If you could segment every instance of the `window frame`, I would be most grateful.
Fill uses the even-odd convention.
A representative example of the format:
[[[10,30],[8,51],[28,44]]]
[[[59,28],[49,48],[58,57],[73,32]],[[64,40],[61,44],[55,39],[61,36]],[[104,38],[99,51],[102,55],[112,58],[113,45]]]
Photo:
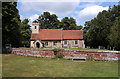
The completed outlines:
[[[78,40],[75,40],[74,43],[74,45],[79,45],[78,44]],[[77,41],[77,44],[76,43]]]
[[[64,45],[67,45],[67,40],[64,40]]]
[[[46,41],[45,44],[47,47],[49,45],[48,41]]]
[[[56,46],[57,45],[57,41],[53,41],[53,45]]]

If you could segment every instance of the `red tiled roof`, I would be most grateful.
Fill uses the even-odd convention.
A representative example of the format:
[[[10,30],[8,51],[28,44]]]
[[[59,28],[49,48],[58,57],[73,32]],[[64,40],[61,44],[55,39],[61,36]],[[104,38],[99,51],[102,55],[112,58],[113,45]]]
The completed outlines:
[[[83,39],[83,31],[81,30],[69,30],[55,29],[40,29],[39,35],[38,33],[37,35],[33,34],[31,36],[31,40],[38,40],[36,39],[43,40],[56,40],[69,39]]]
[[[40,29],[40,33],[36,36],[36,39],[45,40],[61,40],[62,39],[61,36],[62,29]]]
[[[35,33],[31,34],[31,40],[37,40],[35,38],[37,34],[33,34]]]
[[[83,31],[81,30],[63,30],[63,39],[83,39]]]

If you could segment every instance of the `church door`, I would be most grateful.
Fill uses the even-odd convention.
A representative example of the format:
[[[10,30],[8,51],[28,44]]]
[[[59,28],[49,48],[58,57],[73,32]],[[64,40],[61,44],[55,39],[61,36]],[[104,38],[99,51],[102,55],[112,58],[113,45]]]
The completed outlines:
[[[40,43],[38,41],[36,44],[37,49],[38,48],[40,48]]]

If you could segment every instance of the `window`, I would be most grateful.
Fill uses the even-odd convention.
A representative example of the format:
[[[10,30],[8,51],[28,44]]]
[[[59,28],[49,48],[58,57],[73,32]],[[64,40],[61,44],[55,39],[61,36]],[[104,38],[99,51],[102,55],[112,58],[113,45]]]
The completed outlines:
[[[47,42],[46,40],[45,45],[48,46],[48,41]]]
[[[35,28],[36,30],[36,25]]]
[[[57,45],[57,41],[55,41],[54,40],[53,45]]]
[[[64,42],[65,46],[67,44],[67,40],[65,40]]]
[[[77,42],[79,41],[75,40],[75,45],[79,43]]]

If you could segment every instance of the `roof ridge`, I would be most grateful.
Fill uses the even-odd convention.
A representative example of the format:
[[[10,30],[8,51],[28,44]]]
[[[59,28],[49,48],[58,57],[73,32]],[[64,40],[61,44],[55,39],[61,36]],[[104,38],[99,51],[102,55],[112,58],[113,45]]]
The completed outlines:
[[[35,39],[44,40],[57,40],[70,39],[83,39],[83,30],[70,30],[56,29],[40,29],[39,33],[35,36]]]
[[[65,31],[84,31],[82,30],[62,30]]]
[[[42,30],[63,30],[61,29],[39,29]]]

